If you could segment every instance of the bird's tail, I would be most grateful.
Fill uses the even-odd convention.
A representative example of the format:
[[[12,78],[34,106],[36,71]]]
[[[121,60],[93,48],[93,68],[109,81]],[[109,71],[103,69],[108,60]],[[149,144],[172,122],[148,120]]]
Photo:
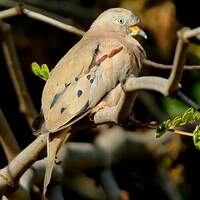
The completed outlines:
[[[68,129],[69,128],[65,128],[56,132],[52,133],[47,130],[46,127],[44,117],[42,111],[35,119],[32,125],[33,133],[33,134],[37,136],[41,134],[48,134],[47,141],[47,151],[46,168],[44,180],[43,191],[43,198],[46,199],[45,195],[47,190],[47,186],[49,185],[51,178],[55,161],[57,153],[69,137],[70,133]]]
[[[54,133],[48,133],[47,146],[47,153],[46,170],[44,180],[43,190],[43,194],[44,198],[47,190],[47,186],[49,185],[51,178],[55,161],[56,157],[57,154],[60,149],[67,140],[70,134],[70,133],[67,129],[63,129],[59,131]]]

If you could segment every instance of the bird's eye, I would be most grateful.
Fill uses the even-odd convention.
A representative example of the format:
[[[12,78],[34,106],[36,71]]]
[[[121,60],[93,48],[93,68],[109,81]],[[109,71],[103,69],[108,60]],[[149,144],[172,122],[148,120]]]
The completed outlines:
[[[123,25],[124,24],[124,20],[121,18],[117,20],[119,21],[118,22]]]

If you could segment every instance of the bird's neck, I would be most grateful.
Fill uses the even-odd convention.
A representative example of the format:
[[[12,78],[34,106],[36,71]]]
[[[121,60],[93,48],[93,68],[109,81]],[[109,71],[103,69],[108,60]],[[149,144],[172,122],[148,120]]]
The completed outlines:
[[[109,38],[113,39],[114,38],[119,41],[124,45],[127,46],[127,45],[131,47],[132,45],[132,47],[136,45],[137,43],[140,44],[135,39],[121,32],[115,31],[108,31],[110,30],[102,31],[104,30],[96,31],[90,30],[87,32],[86,33],[84,37],[86,38],[95,39],[104,37],[108,39]]]
[[[121,33],[121,32],[109,30],[108,28],[105,30],[103,30],[101,29],[97,31],[95,28],[95,30],[91,29],[86,32],[85,36],[94,38],[101,37],[107,37],[107,38],[111,37],[111,38],[115,37],[119,38],[117,37],[125,37],[125,34]]]
[[[97,40],[98,38],[102,38],[104,37],[108,39],[110,38],[111,39],[115,38],[117,40],[123,45],[127,47],[131,54],[134,53],[138,53],[136,54],[141,55],[141,58],[145,58],[146,56],[145,52],[143,48],[138,41],[134,38],[120,32],[108,31],[102,31],[102,30],[98,32],[96,31],[90,31],[86,32],[85,36],[84,36],[87,40],[87,38]]]

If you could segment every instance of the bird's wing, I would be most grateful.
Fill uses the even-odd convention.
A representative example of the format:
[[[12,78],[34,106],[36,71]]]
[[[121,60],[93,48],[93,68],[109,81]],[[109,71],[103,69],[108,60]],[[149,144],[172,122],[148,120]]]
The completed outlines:
[[[67,54],[64,57],[53,70],[51,75],[44,88],[42,99],[42,105],[46,126],[49,131],[54,132],[71,123],[77,119],[82,117],[86,111],[95,106],[103,97],[110,90],[116,85],[120,78],[120,73],[127,73],[126,69],[130,68],[130,56],[125,47],[118,41],[114,39],[98,38],[98,40],[91,40],[77,45]]]
[[[90,42],[89,43],[87,39],[83,38],[73,47],[71,49],[58,63],[51,72],[50,77],[47,81],[43,90],[42,97],[42,110],[44,114],[45,122],[46,120],[48,124],[48,118],[51,116],[52,110],[55,110],[55,104],[56,106],[58,100],[62,95],[63,91],[71,84],[75,85],[74,84],[74,80],[75,81],[83,74],[84,74],[88,73],[92,64],[94,57],[95,59],[96,52],[98,48],[98,44],[94,41],[90,40]]]

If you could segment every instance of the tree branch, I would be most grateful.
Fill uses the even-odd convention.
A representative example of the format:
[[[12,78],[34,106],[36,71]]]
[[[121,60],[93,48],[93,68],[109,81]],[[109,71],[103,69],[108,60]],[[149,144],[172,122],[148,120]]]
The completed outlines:
[[[164,78],[152,76],[145,76],[141,77],[129,77],[126,81],[123,87],[126,93],[127,92],[142,90],[153,90],[159,92],[165,96],[168,96],[167,85],[168,81],[169,80]]]
[[[69,25],[66,24],[58,20],[53,18],[54,17],[49,17],[43,14],[33,11],[29,9],[28,9],[22,5],[16,5],[18,6],[2,11],[0,11],[0,19],[2,19],[15,16],[24,14],[25,15],[33,19],[44,22],[45,23],[49,24],[62,30],[72,33],[82,36],[83,36],[85,32],[73,26]]]
[[[194,37],[195,38],[199,39],[200,41],[200,27],[196,27],[198,28],[195,28],[189,31],[185,32],[183,36],[185,40],[186,39],[189,39]]]
[[[174,91],[178,88],[178,85],[182,77],[183,70],[184,70],[183,66],[184,66],[187,54],[187,49],[189,42],[188,40],[193,37],[195,37],[200,34],[200,28],[198,28],[191,30],[187,28],[183,28],[182,30],[178,32],[178,41],[175,53],[172,70],[168,79],[163,79],[165,78],[151,76],[137,77],[131,77],[126,80],[124,87],[125,91],[130,92],[128,91],[141,90],[153,90],[161,93],[166,96],[168,96],[172,95]],[[151,61],[147,61],[147,63],[151,63]]]
[[[184,34],[188,32],[189,30],[189,28],[182,28],[178,33],[178,40],[177,44],[174,58],[173,65],[170,75],[168,79],[167,89],[168,95],[171,95],[178,87],[178,85],[182,77],[183,69],[184,71],[183,67],[185,63],[187,54],[187,48],[189,43],[187,39]]]
[[[1,109],[0,110],[0,142],[6,155],[8,161],[10,162],[20,151],[20,147],[19,147],[17,142],[13,134],[11,129],[10,128],[8,123],[7,122],[6,118],[5,118],[3,113]]]
[[[172,65],[168,65],[159,63],[146,59],[145,59],[143,63],[144,65],[160,69],[172,69]],[[198,70],[200,69],[200,65],[184,65],[184,70]]]
[[[122,133],[122,129],[119,129],[117,135],[117,128],[115,131],[109,134],[104,134],[97,138],[96,143],[99,147],[94,146],[91,144],[86,145],[84,144],[82,145],[78,143],[66,143],[67,148],[62,148],[64,149],[59,155],[59,159],[62,160],[61,166],[66,169],[72,168],[73,169],[79,168],[84,169],[84,165],[86,168],[93,168],[99,166],[107,166],[116,161],[115,159],[123,159],[125,154],[129,153],[130,156],[138,156],[146,154],[148,152],[153,154],[152,147],[150,150],[146,144],[146,139],[144,140],[138,136],[132,135],[129,145],[127,146],[126,140],[127,134]],[[47,134],[42,134],[37,138],[28,146],[20,153],[4,168],[0,170],[0,194],[5,194],[9,189],[13,190],[17,185],[19,179],[22,175],[35,161],[39,159],[46,146],[47,138]],[[110,153],[114,151],[113,158],[109,161],[103,152]],[[119,148],[122,145],[128,150],[127,153],[123,149]],[[111,138],[113,142],[111,146],[110,144]],[[102,150],[98,149],[101,145]],[[115,153],[118,152],[118,154]]]
[[[24,77],[22,73],[20,64],[18,58],[12,35],[11,28],[9,24],[4,23],[0,21],[0,34],[2,35],[3,39],[2,44],[3,48],[3,52],[5,56],[8,69],[9,72],[13,82],[18,99],[19,103],[19,110],[23,113],[25,114],[27,122],[31,126],[33,120],[37,114],[37,112],[30,96],[27,88],[25,82]]]
[[[81,30],[70,25],[65,24],[54,19],[38,13],[22,7],[22,11],[25,15],[29,17],[46,23],[56,27],[60,29],[64,30],[68,32],[74,33],[81,36],[84,34],[84,31],[81,31]]]
[[[42,134],[44,135],[41,135],[37,138],[27,147],[20,153],[4,168],[0,170],[0,194],[4,194],[9,188],[12,189],[16,187],[16,183],[17,184],[19,179],[26,170],[37,160],[38,160],[39,156],[46,146],[47,138],[47,134]]]
[[[11,8],[1,11],[0,12],[0,19],[8,18],[11,17],[16,16],[20,14],[21,14],[20,11],[19,7],[20,8],[21,7],[17,6],[12,8]]]

